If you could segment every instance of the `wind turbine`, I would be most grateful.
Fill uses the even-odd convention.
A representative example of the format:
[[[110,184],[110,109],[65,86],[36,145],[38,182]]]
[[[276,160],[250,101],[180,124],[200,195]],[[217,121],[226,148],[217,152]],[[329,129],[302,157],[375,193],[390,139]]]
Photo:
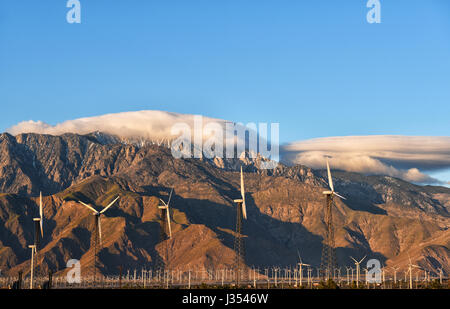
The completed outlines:
[[[36,257],[36,264],[37,262],[37,253],[41,243],[41,241],[43,237],[43,213],[42,196],[42,192],[40,192],[39,216],[39,218],[33,218],[34,226],[34,244],[32,245],[27,246],[32,249],[31,256],[31,268],[30,273],[31,277],[30,282],[30,289],[34,288],[33,287],[34,269],[34,260]]]
[[[235,199],[234,202],[237,203],[236,212],[237,210],[236,217],[236,229],[234,247],[236,259],[235,261],[236,275],[236,286],[240,285],[239,284],[240,275],[241,267],[241,263],[244,259],[243,254],[244,248],[242,230],[242,218],[246,220],[247,216],[245,198],[245,191],[243,174],[243,170],[241,165],[240,174],[240,187],[241,199]]]
[[[365,273],[365,283],[368,284],[369,284],[369,288],[370,288],[370,284],[368,278],[368,270],[367,268],[363,268],[363,269]]]
[[[357,278],[356,279],[357,287],[359,287],[359,283],[360,269],[360,265],[362,261],[367,257],[365,255],[359,262],[355,259],[352,256],[351,259],[355,262],[356,268],[356,274]]]
[[[101,221],[101,217],[120,197],[121,196],[117,196],[117,198],[113,200],[113,201],[100,211],[98,211],[92,206],[88,204],[81,201],[77,201],[79,203],[91,210],[93,215],[94,215],[95,232],[94,245],[94,283],[96,279],[96,274],[97,256],[98,252],[97,247],[97,242],[101,247],[102,241]]]
[[[324,242],[322,253],[321,267],[324,271],[328,273],[328,278],[334,274],[334,269],[337,268],[337,263],[335,249],[334,228],[333,226],[332,213],[333,197],[336,196],[342,199],[346,199],[335,191],[332,178],[329,164],[328,157],[326,161],[327,167],[328,183],[330,190],[324,191],[323,194],[326,195],[327,203],[327,207],[326,211],[325,222],[327,226],[326,235]]]
[[[443,269],[442,268],[438,268],[439,272],[440,283],[442,286],[443,271]]]
[[[412,272],[413,268],[419,268],[420,270],[420,267],[416,265],[412,264],[411,259],[408,253],[409,260],[408,269],[410,279],[410,283],[409,286],[411,290],[413,288],[412,279]]]
[[[394,284],[396,284],[397,280],[397,272],[399,268],[400,267],[390,267],[393,269],[394,273]]]
[[[298,263],[299,267],[300,286],[302,286],[303,271],[302,267],[305,266],[312,266],[308,264],[305,264],[303,263],[300,255],[298,251],[297,249],[297,251],[299,259],[300,262]]]
[[[350,279],[350,270],[352,270],[352,268],[350,267],[346,267],[347,275],[347,285],[349,285],[350,281],[349,283]]]
[[[170,203],[173,191],[173,187],[170,192],[169,197],[166,204],[161,198],[158,207],[161,212],[160,216],[161,220],[160,225],[160,242],[164,241],[172,238],[172,234],[170,216]],[[163,269],[164,263],[160,255],[157,260],[156,266],[161,272]],[[164,251],[166,255],[166,263],[168,263],[169,254],[168,253],[168,243],[166,242]]]
[[[312,284],[312,268],[310,267],[307,268],[308,282],[308,284],[311,288]]]
[[[168,233],[165,231],[163,232],[167,233],[167,235],[169,239],[172,238],[172,234],[170,218],[170,212],[169,207],[171,199],[171,198],[173,191],[173,187],[171,190],[167,204],[161,199],[160,200],[161,204],[157,207],[161,210],[161,219],[165,221],[167,220]],[[165,216],[165,220],[164,218]]]

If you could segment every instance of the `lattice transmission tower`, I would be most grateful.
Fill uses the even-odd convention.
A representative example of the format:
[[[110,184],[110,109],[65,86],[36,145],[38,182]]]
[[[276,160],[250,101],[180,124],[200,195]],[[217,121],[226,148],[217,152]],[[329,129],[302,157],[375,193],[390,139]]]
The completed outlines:
[[[338,268],[337,263],[335,248],[335,244],[334,229],[332,213],[333,203],[333,198],[332,194],[326,194],[326,202],[327,206],[325,214],[326,233],[325,238],[323,243],[321,263],[320,267],[322,272],[321,277],[326,280],[333,278],[334,272]]]

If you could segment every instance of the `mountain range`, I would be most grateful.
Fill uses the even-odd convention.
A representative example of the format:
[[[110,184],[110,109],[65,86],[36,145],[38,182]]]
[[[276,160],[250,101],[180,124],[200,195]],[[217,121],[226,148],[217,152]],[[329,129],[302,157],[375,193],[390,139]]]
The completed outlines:
[[[83,273],[92,271],[94,252],[92,238],[94,219],[91,212],[75,201],[79,200],[104,207],[119,194],[121,199],[102,218],[103,243],[99,253],[99,271],[105,274],[117,274],[119,265],[129,268],[153,267],[158,259],[162,259],[168,268],[189,269],[232,268],[235,256],[233,247],[236,211],[233,199],[239,198],[239,166],[244,165],[248,220],[244,220],[243,231],[245,238],[245,262],[248,267],[293,266],[298,262],[298,251],[306,263],[319,267],[326,227],[324,222],[325,197],[322,193],[327,186],[326,171],[313,169],[301,165],[287,166],[280,163],[274,170],[258,170],[258,161],[244,157],[236,160],[208,159],[174,159],[169,148],[149,143],[127,142],[112,135],[97,132],[86,135],[66,134],[58,136],[39,134],[0,135],[0,246],[0,268],[3,274],[29,273],[30,264],[30,246],[34,238],[33,218],[38,216],[39,191],[44,194],[44,238],[37,258],[40,271],[51,270],[64,272],[68,259],[80,259]],[[340,266],[353,265],[349,256],[375,258],[387,266],[399,266],[404,270],[410,259],[422,268],[436,273],[438,268],[442,268],[446,274],[450,274],[450,188],[434,186],[421,186],[388,176],[373,176],[333,170],[335,188],[346,200],[335,199],[333,211],[338,262]],[[173,239],[160,241],[160,215],[157,207],[160,198],[167,200],[171,187],[174,191],[171,203]]]

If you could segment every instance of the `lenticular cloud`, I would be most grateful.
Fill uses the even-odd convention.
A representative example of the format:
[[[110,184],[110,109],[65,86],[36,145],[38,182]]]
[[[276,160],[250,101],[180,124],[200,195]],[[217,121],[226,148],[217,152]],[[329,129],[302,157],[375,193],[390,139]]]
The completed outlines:
[[[41,121],[24,121],[6,130],[13,135],[24,133],[33,133],[59,135],[66,133],[87,134],[97,131],[110,134],[115,135],[121,138],[142,138],[151,140],[155,140],[173,138],[171,135],[171,128],[177,123],[186,123],[193,127],[194,119],[195,115],[190,115],[166,112],[162,111],[148,111],[126,112],[71,120],[52,126]],[[213,122],[222,124],[226,121],[206,117],[202,117],[203,123]]]
[[[388,175],[416,183],[441,184],[447,184],[431,177],[423,172],[442,170],[450,168],[450,137],[393,136],[350,136],[346,137],[334,137],[313,139],[291,143],[283,146],[281,150],[282,162],[289,164],[303,164],[315,168],[323,168],[326,156],[330,157],[330,164],[337,169],[368,174]]]
[[[225,120],[206,117],[199,115],[194,115],[174,113],[159,111],[146,110],[146,111],[127,112],[70,120],[53,126],[40,121],[24,121],[8,129],[7,132],[13,135],[17,135],[23,133],[32,133],[56,135],[61,135],[67,133],[74,133],[82,135],[97,132],[105,133],[116,136],[122,139],[134,141],[151,141],[165,144],[176,139],[181,135],[179,128],[188,128],[190,142],[197,146],[204,143],[212,138],[216,141],[223,144],[229,142],[236,145],[245,146],[246,142],[246,138],[245,133],[235,137],[235,130],[242,132],[248,132],[251,136],[256,138],[258,133],[256,126],[233,123]],[[257,144],[248,142],[248,150],[252,155],[258,152]],[[264,142],[264,137],[258,140]]]

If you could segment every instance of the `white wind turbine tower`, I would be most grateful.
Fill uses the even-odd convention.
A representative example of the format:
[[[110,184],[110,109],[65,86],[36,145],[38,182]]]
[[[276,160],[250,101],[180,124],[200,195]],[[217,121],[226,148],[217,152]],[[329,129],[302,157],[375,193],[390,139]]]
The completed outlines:
[[[98,211],[90,205],[81,201],[77,202],[83,205],[92,211],[95,218],[95,223],[94,221],[95,226],[94,243],[94,282],[96,279],[96,275],[97,257],[98,251],[97,246],[97,242],[101,247],[102,241],[101,220],[101,216],[121,197],[119,196],[115,199],[108,205],[100,211]]]
[[[359,287],[359,283],[360,269],[360,265],[365,258],[367,256],[364,256],[359,262],[352,257],[350,258],[355,262],[356,268],[356,274],[357,278],[356,279],[357,287]]]
[[[33,289],[33,284],[34,266],[34,257],[37,252],[36,247],[36,245],[31,245],[27,246],[31,249],[31,262],[30,285],[30,289]]]
[[[34,288],[33,287],[34,267],[34,262],[35,256],[37,261],[37,253],[40,246],[41,241],[43,237],[43,213],[42,196],[42,192],[40,192],[39,216],[39,217],[40,218],[33,218],[35,234],[34,239],[34,244],[28,247],[32,249],[31,260],[31,268],[30,273],[31,277],[30,282],[30,289]]]
[[[298,263],[299,267],[299,274],[300,286],[302,286],[303,272],[303,268],[301,267],[306,266],[311,266],[311,265],[303,263],[300,255],[298,251],[297,249],[297,251],[299,259],[300,262]]]
[[[412,264],[409,254],[408,253],[409,260],[408,269],[410,280],[410,282],[409,286],[411,290],[413,288],[412,279],[412,272],[413,268],[419,268],[420,270],[420,267],[416,265]]]

